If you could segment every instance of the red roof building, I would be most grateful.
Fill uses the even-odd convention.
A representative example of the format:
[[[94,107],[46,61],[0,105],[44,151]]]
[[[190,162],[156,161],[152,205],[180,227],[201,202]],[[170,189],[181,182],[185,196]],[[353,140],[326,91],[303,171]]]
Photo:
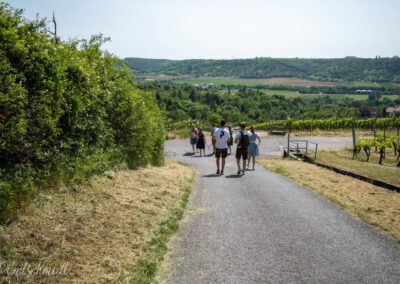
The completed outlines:
[[[386,109],[386,113],[389,115],[395,115],[396,113],[400,113],[400,106],[396,107],[389,107]]]

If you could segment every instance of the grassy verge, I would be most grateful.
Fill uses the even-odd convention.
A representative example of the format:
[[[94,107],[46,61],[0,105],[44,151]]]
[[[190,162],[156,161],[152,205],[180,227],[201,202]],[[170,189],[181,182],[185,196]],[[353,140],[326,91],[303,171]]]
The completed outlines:
[[[397,161],[394,155],[390,151],[387,151],[386,159],[383,160],[383,165],[378,165],[379,158],[379,154],[372,151],[371,152],[370,162],[366,162],[366,157],[364,153],[360,152],[357,159],[352,159],[352,151],[347,149],[341,149],[343,150],[320,151],[317,156],[317,160],[326,164],[332,165],[346,170],[372,178],[384,181],[396,185],[400,185],[400,168],[396,167]]]
[[[159,265],[163,260],[168,248],[167,244],[169,239],[179,228],[179,222],[182,218],[188,202],[191,190],[191,186],[189,185],[183,189],[183,193],[181,198],[180,205],[172,214],[169,218],[161,223],[159,228],[145,246],[144,250],[146,254],[137,264],[134,268],[134,276],[131,283],[152,283],[156,275]]]
[[[115,173],[111,172],[104,176],[97,176],[91,179],[88,185],[69,188],[62,188],[56,193],[41,194],[17,220],[8,225],[0,226],[0,283],[119,283],[150,283],[154,276],[166,252],[168,239],[178,228],[178,222],[182,217],[194,178],[194,171],[188,166],[168,161],[164,167],[147,167],[135,171],[123,169]],[[26,266],[32,269],[39,267],[50,269],[63,269],[62,273],[51,275],[44,273],[29,276],[26,271],[17,275],[11,272]]]
[[[357,216],[362,220],[381,229],[400,242],[400,193],[390,191],[359,180],[330,171],[311,164],[289,159],[276,158],[274,159],[260,159],[259,163],[269,170],[288,177],[294,180],[300,184],[316,192],[344,209],[353,215]]]

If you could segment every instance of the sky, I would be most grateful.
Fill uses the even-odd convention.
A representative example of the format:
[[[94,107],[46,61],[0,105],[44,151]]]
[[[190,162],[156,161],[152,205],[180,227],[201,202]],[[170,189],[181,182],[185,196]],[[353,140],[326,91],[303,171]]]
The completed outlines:
[[[29,19],[34,19],[37,13],[42,17],[51,19],[53,11],[56,17],[59,34],[64,41],[73,38],[88,38],[92,35],[101,33],[112,39],[104,48],[121,58],[130,57],[181,59],[203,58],[220,59],[265,57],[294,58],[341,58],[346,56],[369,57],[388,57],[400,55],[400,0],[196,0],[10,0],[5,2],[16,8],[25,8],[24,16]]]

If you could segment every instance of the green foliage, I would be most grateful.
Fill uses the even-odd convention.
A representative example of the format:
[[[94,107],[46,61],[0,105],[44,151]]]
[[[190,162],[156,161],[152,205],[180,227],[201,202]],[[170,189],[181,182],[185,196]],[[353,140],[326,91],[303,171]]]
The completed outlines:
[[[267,94],[262,90],[250,88],[241,88],[230,93],[229,90],[213,90],[198,88],[191,86],[181,86],[164,83],[147,83],[138,85],[143,90],[153,92],[157,99],[158,104],[165,112],[170,123],[193,120],[198,121],[209,122],[211,115],[217,115],[231,124],[236,124],[242,121],[246,121],[250,123],[258,123],[271,120],[281,120],[291,117],[294,119],[318,119],[355,117],[359,117],[359,108],[369,105],[367,101],[363,102],[357,101],[350,98],[343,98],[338,100],[326,95],[316,95],[316,97],[289,97],[281,95],[275,95]]]
[[[367,157],[367,163],[369,160],[370,156],[370,152],[372,148],[373,148],[375,144],[375,140],[373,139],[360,139],[356,141],[356,146],[355,144],[356,149],[353,150],[358,153],[362,149],[365,153]]]
[[[208,119],[209,123],[212,124],[219,125],[222,118],[218,114],[214,113],[210,115]]]
[[[0,217],[4,219],[12,214],[13,210],[21,206],[22,202],[33,197],[40,186],[59,182],[70,183],[82,181],[91,174],[102,171],[124,161],[133,168],[151,163],[159,165],[163,163],[163,144],[165,137],[163,116],[157,105],[154,95],[136,88],[130,70],[115,57],[100,49],[105,40],[102,36],[93,36],[92,39],[57,43],[45,31],[44,21],[29,22],[23,19],[19,10],[15,10],[0,2]]]
[[[175,60],[155,59],[133,58],[126,58],[127,64],[139,74],[149,74],[188,75],[196,77],[200,76],[221,77],[258,78],[283,77],[297,77],[314,80],[345,81],[362,81],[354,83],[354,87],[370,87],[374,86],[374,82],[400,82],[400,58],[396,57],[390,58],[378,58],[374,59],[350,57],[340,59],[307,59],[295,58],[291,59],[275,58],[238,59],[230,60],[208,60],[204,59],[188,60]],[[386,83],[385,87],[393,87]]]

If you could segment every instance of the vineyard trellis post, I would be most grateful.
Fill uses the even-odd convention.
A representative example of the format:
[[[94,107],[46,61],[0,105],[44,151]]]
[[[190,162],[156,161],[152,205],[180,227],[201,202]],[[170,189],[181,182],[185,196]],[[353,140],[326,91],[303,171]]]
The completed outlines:
[[[292,120],[289,116],[286,122],[286,128],[288,133],[287,148],[287,156],[289,156],[290,152],[290,140],[292,125]]]
[[[353,123],[352,126],[352,132],[353,148],[353,159],[357,156],[356,145],[356,138],[355,123]]]

